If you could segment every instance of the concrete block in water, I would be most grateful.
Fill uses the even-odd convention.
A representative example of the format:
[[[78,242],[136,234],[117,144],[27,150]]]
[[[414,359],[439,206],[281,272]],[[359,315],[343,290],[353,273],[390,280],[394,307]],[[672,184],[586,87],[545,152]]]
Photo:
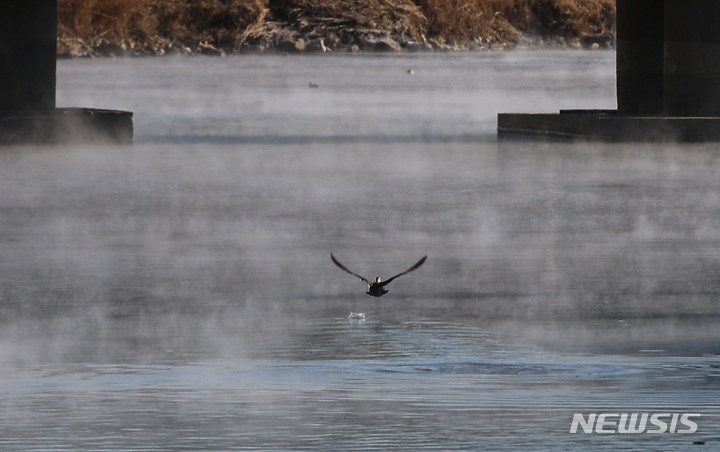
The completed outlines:
[[[498,115],[498,138],[519,137],[554,139],[577,139],[615,142],[624,141],[668,141],[687,142],[720,141],[720,117],[691,117],[648,115],[623,115],[614,110],[562,110],[558,113],[532,113],[502,113]]]
[[[52,110],[0,111],[0,144],[41,143],[47,144],[56,143],[78,143],[91,142],[129,144],[133,142],[134,129],[133,114],[126,111],[80,108],[60,108]]]

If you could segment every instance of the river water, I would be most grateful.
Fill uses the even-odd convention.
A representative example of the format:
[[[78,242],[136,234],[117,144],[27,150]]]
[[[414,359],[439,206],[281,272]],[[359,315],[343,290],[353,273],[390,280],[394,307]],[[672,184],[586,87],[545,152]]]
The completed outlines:
[[[0,150],[0,448],[5,451],[158,450],[711,450],[720,446],[720,304],[720,147],[715,144],[669,144],[497,141],[495,133],[497,112],[552,112],[562,108],[614,108],[614,52],[537,52],[401,55],[266,56],[61,60],[58,67],[58,105],[134,110],[137,140],[133,146],[17,146]],[[569,432],[575,414],[610,414],[609,432],[621,413],[667,414],[665,433],[656,423],[635,434]],[[369,278],[393,276],[427,255],[425,266],[392,282],[384,298],[367,297],[367,285],[332,265],[330,252],[351,269]],[[688,414],[697,428],[678,422],[671,426],[671,414]]]

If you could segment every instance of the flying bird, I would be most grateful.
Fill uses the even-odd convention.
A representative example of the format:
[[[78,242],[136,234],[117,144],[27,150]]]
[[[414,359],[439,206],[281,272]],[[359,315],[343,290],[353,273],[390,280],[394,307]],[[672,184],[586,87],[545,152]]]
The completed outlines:
[[[384,287],[396,278],[406,274],[418,268],[423,265],[427,258],[427,256],[422,257],[418,262],[408,269],[384,281],[378,276],[374,282],[369,281],[368,279],[351,271],[338,261],[332,253],[330,255],[333,262],[340,268],[346,272],[358,278],[367,283],[369,288],[366,293],[371,296],[379,297],[387,293],[389,291]]]

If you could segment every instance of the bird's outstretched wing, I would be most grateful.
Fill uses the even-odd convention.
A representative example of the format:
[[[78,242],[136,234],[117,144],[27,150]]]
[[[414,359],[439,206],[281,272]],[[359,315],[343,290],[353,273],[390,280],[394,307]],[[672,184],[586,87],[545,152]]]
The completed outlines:
[[[333,262],[340,268],[350,274],[360,279],[365,282],[370,286],[371,282],[367,279],[364,277],[353,272],[347,268],[336,259],[332,253],[330,255]]]
[[[406,274],[418,268],[422,265],[423,265],[427,258],[427,256],[425,256],[422,258],[415,264],[411,267],[405,271],[394,276],[380,283],[381,286],[384,286],[388,284],[393,280],[398,277]]]

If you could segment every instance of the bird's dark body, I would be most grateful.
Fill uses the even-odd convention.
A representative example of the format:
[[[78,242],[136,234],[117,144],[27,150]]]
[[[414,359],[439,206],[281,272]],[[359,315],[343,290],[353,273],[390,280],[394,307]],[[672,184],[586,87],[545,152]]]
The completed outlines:
[[[336,259],[331,252],[331,259],[337,266],[346,272],[360,279],[368,284],[368,290],[366,293],[371,296],[380,297],[386,294],[388,290],[385,286],[398,277],[408,273],[416,269],[422,265],[428,257],[426,255],[409,269],[390,278],[382,282],[380,276],[373,282],[362,276],[353,272],[347,268]]]
[[[375,282],[370,285],[368,290],[366,293],[371,296],[378,297],[385,295],[388,291],[383,285],[384,284],[377,282]]]

